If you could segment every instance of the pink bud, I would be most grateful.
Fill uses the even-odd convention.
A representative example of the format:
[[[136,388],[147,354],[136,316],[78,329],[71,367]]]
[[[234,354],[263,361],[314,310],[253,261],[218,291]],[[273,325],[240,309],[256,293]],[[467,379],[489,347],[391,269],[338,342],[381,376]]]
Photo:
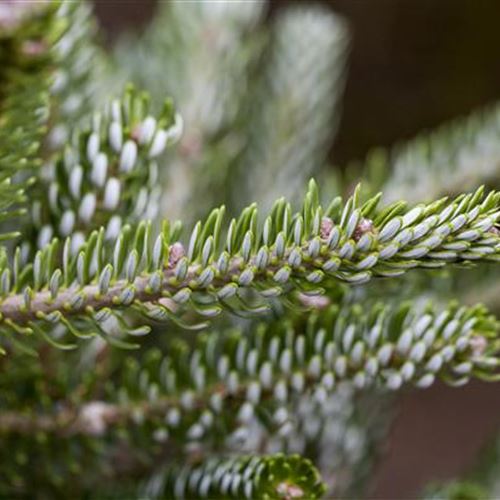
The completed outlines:
[[[500,236],[500,231],[496,226],[492,226],[489,231],[489,233],[493,234],[497,236]]]
[[[327,240],[334,226],[334,223],[332,219],[328,217],[323,217],[321,221],[320,230],[320,234],[321,238]]]
[[[361,218],[353,234],[353,238],[356,242],[357,241],[365,234],[369,232],[373,232],[374,228],[373,221],[369,219],[363,218]]]
[[[170,246],[169,259],[169,266],[170,268],[174,267],[185,254],[185,250],[183,245],[179,242],[175,242]]]

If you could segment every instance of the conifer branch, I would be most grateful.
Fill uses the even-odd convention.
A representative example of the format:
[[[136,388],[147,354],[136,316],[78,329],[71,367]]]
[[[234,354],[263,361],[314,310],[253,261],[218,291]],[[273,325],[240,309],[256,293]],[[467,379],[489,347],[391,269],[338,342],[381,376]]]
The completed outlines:
[[[58,28],[55,16],[55,6],[16,4],[6,7],[0,18],[0,156],[0,222],[24,212],[25,190],[32,181],[31,177],[36,167],[39,167],[38,155],[48,119],[49,93],[51,82],[51,71],[55,62],[49,50],[58,34]],[[17,232],[8,232],[1,235],[1,240],[16,236]]]
[[[440,311],[429,306],[422,311],[405,306],[393,309],[378,305],[364,313],[359,306],[342,307],[334,306],[311,314],[307,322],[279,321],[256,328],[250,336],[233,331],[217,335],[200,335],[194,349],[181,341],[173,343],[166,357],[157,350],[150,351],[140,360],[130,357],[116,386],[108,389],[113,400],[83,402],[76,407],[59,402],[60,411],[52,414],[6,411],[0,413],[0,434],[30,434],[34,432],[54,433],[62,439],[80,434],[94,436],[148,422],[163,433],[162,441],[201,443],[215,445],[222,440],[227,447],[236,436],[242,437],[248,428],[258,424],[283,437],[291,435],[298,423],[290,409],[290,403],[309,394],[320,404],[342,383],[351,382],[359,389],[370,387],[397,390],[406,383],[426,388],[439,378],[453,385],[465,384],[472,376],[489,381],[498,379],[499,325],[482,307],[459,308],[454,305]]]
[[[402,200],[380,208],[381,193],[365,201],[359,186],[345,203],[339,196],[322,208],[316,184],[312,180],[299,210],[281,198],[267,211],[275,187],[292,198],[303,176],[320,167],[333,132],[343,79],[347,32],[344,22],[320,10],[289,10],[262,29],[256,25],[264,9],[260,2],[164,3],[146,36],[127,45],[134,77],[153,92],[153,99],[131,87],[96,114],[95,107],[126,73],[123,50],[113,76],[104,70],[105,58],[95,41],[96,25],[86,1],[0,2],[0,205],[0,242],[16,235],[10,217],[23,214],[29,203],[29,219],[18,247],[0,245],[0,343],[0,396],[0,496],[145,496],[150,497],[319,498],[325,490],[317,471],[306,458],[272,454],[292,450],[313,459],[335,477],[334,494],[344,494],[353,477],[359,487],[366,469],[359,471],[381,433],[381,409],[396,390],[408,387],[427,388],[437,380],[456,386],[473,379],[500,380],[500,324],[484,307],[372,305],[370,294],[348,289],[378,277],[395,278],[414,268],[431,269],[500,261],[500,192],[473,192],[408,208]],[[376,188],[385,184],[386,198],[432,198],[444,191],[460,192],[477,178],[495,179],[498,109],[425,137],[387,155],[374,155],[366,167]],[[180,222],[156,225],[158,213],[182,214],[188,224],[215,201],[227,201],[230,216],[246,197],[259,200],[226,223],[224,207],[215,209],[184,238]],[[168,159],[167,188],[162,190],[156,163],[166,147],[181,135],[182,121],[169,102],[151,112],[165,92],[172,93],[189,126],[176,155]],[[220,327],[206,328],[205,322],[224,312],[264,318],[263,323],[220,321]],[[127,354],[106,344],[127,348],[149,345],[147,352]],[[129,340],[155,329],[155,337],[133,344]],[[371,419],[357,419],[365,410],[361,403],[369,403]],[[387,164],[394,168],[394,178],[387,180]],[[479,491],[459,485],[459,494]],[[182,329],[205,330],[189,336]],[[60,350],[82,349],[70,355]]]
[[[87,68],[87,63],[91,58],[95,69],[99,67],[102,56],[92,44],[88,42],[88,37],[95,34],[89,6],[83,1],[66,2],[54,1],[26,4],[16,2],[5,7],[4,25],[0,22],[0,50],[3,65],[0,77],[0,94],[5,96],[0,104],[3,124],[0,134],[0,147],[3,155],[0,161],[1,206],[23,203],[25,199],[23,192],[30,185],[31,213],[39,223],[41,208],[48,204],[46,188],[37,190],[32,187],[34,181],[46,175],[46,160],[50,163],[52,154],[68,139],[68,124],[74,125],[88,109],[91,95],[95,96],[96,79]],[[38,238],[45,245],[51,237],[46,227]],[[14,215],[19,215],[24,209],[14,211]]]
[[[130,223],[157,216],[160,195],[157,159],[167,146],[175,142],[182,132],[182,122],[180,116],[174,112],[171,102],[166,100],[162,109],[155,118],[149,112],[149,96],[129,85],[120,99],[115,99],[108,103],[102,113],[95,113],[89,125],[75,130],[71,141],[55,159],[52,168],[40,182],[41,192],[32,207],[32,221],[38,230],[38,247],[42,248],[49,244],[53,237],[65,237],[71,234],[75,245],[81,244],[93,229],[106,228],[105,239],[110,240],[117,238],[125,219]]]
[[[421,134],[409,142],[400,144],[387,154],[386,161],[390,171],[383,188],[391,201],[402,197],[411,201],[430,199],[445,195],[452,195],[481,184],[494,185],[498,178],[499,160],[499,137],[498,122],[500,114],[500,104],[496,103],[484,109],[472,112],[467,116],[451,121],[434,130]]]
[[[162,212],[173,218],[181,218],[190,223],[206,213],[217,203],[222,202],[227,179],[248,136],[242,125],[247,119],[243,103],[249,93],[250,82],[256,61],[261,54],[263,30],[258,25],[265,10],[265,2],[235,2],[223,0],[214,8],[214,3],[206,0],[194,2],[159,2],[157,16],[141,38],[130,36],[118,43],[116,53],[123,79],[137,84],[151,93],[154,106],[162,101],[165,95],[172,96],[187,126],[178,148],[169,155],[169,166],[163,187],[165,195],[161,200]],[[189,25],[189,35],[185,30]]]
[[[106,74],[106,58],[96,42],[98,36],[97,23],[93,15],[91,4],[85,0],[50,0],[59,29],[60,34],[53,42],[50,47],[51,54],[55,62],[50,93],[50,118],[49,129],[44,142],[44,159],[49,160],[52,153],[60,151],[70,138],[70,131],[80,124],[84,117],[90,116],[95,106],[100,104],[105,90],[101,88]]]
[[[326,490],[318,472],[310,461],[296,455],[277,454],[268,456],[237,457],[228,459],[212,458],[201,464],[188,465],[183,468],[171,468],[165,472],[156,473],[147,484],[143,492],[148,498],[224,498],[247,499],[256,498],[268,500],[275,499],[305,499],[312,500],[322,498]]]
[[[178,240],[179,226],[167,227],[152,241],[151,224],[141,223],[135,233],[127,226],[119,233],[114,247],[104,244],[105,230],[93,232],[82,247],[78,238],[67,238],[62,248],[57,239],[36,254],[33,264],[21,271],[19,251],[12,268],[6,266],[0,274],[2,331],[39,332],[44,336],[43,325],[62,324],[75,334],[78,330],[71,317],[107,335],[103,326],[110,317],[121,318],[120,311],[131,307],[152,320],[180,319],[186,311],[194,311],[205,317],[213,317],[223,310],[246,309],[242,292],[252,290],[260,299],[249,308],[262,314],[269,299],[297,289],[312,294],[322,293],[319,287],[340,282],[359,284],[378,276],[389,277],[398,276],[415,267],[435,268],[457,263],[499,260],[500,242],[495,225],[499,215],[500,193],[492,192],[484,198],[482,189],[449,202],[444,199],[406,211],[404,203],[400,202],[377,211],[378,196],[360,205],[357,192],[343,205],[337,197],[325,211],[319,206],[317,186],[311,182],[302,211],[292,215],[290,205],[283,200],[278,201],[265,221],[261,232],[257,228],[257,208],[253,205],[244,210],[237,220],[232,220],[222,243],[223,209],[214,210],[203,225],[198,223],[191,234],[187,251]]]
[[[345,62],[348,50],[348,30],[344,20],[322,6],[306,6],[294,5],[287,7],[271,25],[267,51],[263,59],[255,87],[247,103],[248,111],[244,124],[248,137],[248,143],[242,152],[242,158],[230,172],[232,187],[232,205],[238,209],[253,201],[257,201],[267,210],[277,196],[296,197],[309,177],[316,174],[324,165],[329,147],[333,140],[340,116],[339,108],[344,86]]]

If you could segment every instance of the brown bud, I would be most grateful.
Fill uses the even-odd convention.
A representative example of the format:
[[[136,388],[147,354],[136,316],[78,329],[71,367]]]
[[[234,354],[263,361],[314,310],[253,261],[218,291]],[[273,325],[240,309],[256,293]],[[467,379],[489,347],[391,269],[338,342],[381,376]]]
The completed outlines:
[[[328,217],[323,217],[321,221],[320,230],[320,236],[321,238],[327,240],[334,226],[334,223],[332,219]]]
[[[369,232],[374,232],[374,228],[373,221],[369,219],[365,218],[361,218],[353,234],[353,238],[356,242],[357,241],[365,234]]]
[[[175,242],[170,246],[169,257],[169,267],[172,268],[178,263],[181,258],[185,256],[185,250],[183,245],[179,242]]]

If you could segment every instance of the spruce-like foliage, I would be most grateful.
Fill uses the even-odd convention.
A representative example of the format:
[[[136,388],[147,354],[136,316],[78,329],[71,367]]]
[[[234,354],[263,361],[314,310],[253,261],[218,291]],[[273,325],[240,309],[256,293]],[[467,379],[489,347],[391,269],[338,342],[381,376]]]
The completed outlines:
[[[458,387],[474,379],[493,381],[499,379],[499,321],[483,306],[448,302],[437,283],[445,280],[435,270],[447,270],[455,276],[473,265],[496,267],[500,258],[500,195],[485,167],[487,187],[463,190],[442,182],[415,199],[416,190],[406,191],[410,204],[394,193],[406,168],[400,158],[412,157],[432,175],[436,158],[461,159],[459,174],[468,160],[480,161],[497,122],[490,118],[458,127],[448,142],[443,131],[404,150],[426,151],[425,161],[417,154],[379,154],[364,167],[367,181],[348,193],[319,188],[313,179],[305,186],[305,176],[329,177],[322,169],[338,119],[348,38],[346,22],[319,7],[292,7],[265,26],[262,3],[163,2],[151,27],[141,36],[131,35],[108,52],[98,45],[96,21],[85,1],[52,1],[35,4],[10,1],[0,6],[0,239],[0,284],[0,492],[1,496],[193,498],[318,498],[327,495],[359,495],[389,420],[390,395],[406,387],[428,388],[437,379]],[[424,300],[419,275],[436,284],[436,301]],[[473,135],[468,143],[459,140],[463,131]],[[396,299],[389,284],[401,289]]]

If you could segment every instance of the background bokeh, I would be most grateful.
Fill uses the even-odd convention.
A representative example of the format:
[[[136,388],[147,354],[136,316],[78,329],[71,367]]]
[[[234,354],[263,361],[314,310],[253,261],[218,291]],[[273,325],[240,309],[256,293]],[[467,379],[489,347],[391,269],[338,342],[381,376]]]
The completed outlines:
[[[500,2],[486,0],[339,0],[323,2],[348,19],[351,29],[352,43],[340,129],[331,153],[332,164],[345,165],[351,160],[362,159],[371,146],[388,146],[412,136],[421,131],[500,99],[500,60],[498,54],[500,43]],[[398,413],[384,457],[377,468],[372,487],[372,498],[412,498],[430,481],[454,477],[472,465],[476,454],[499,425],[500,393],[496,385],[472,383],[459,390],[437,384],[429,390],[409,392],[400,397]],[[144,29],[154,10],[154,0],[95,0],[97,13],[105,29],[108,44],[124,28]],[[290,2],[271,1],[270,16]]]

